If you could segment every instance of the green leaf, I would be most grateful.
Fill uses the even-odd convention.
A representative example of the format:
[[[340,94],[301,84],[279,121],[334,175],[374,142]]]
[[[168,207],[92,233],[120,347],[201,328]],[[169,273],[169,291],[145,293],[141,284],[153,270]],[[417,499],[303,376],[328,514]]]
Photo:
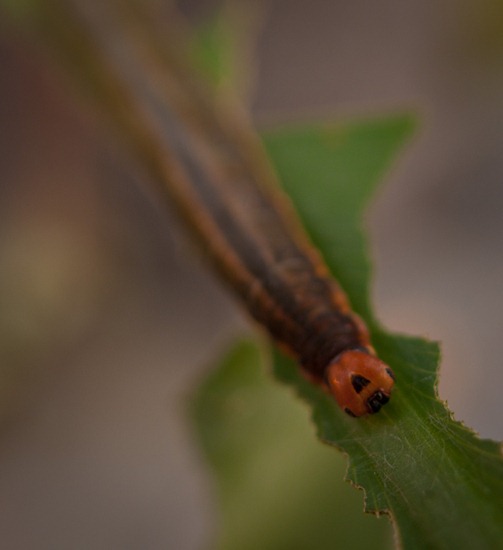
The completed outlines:
[[[279,176],[280,181],[292,199],[314,242],[323,253],[333,273],[351,298],[353,308],[368,319],[371,315],[368,296],[370,265],[365,249],[364,237],[360,229],[364,207],[400,147],[413,130],[413,120],[407,116],[397,116],[392,118],[371,120],[342,125],[315,125],[299,128],[288,128],[264,135],[264,142]]]
[[[349,296],[356,311],[367,320],[378,355],[392,367],[398,380],[390,403],[378,414],[356,420],[345,415],[325,392],[306,381],[295,364],[278,353],[274,353],[274,372],[279,379],[290,385],[309,404],[320,440],[346,452],[349,458],[347,478],[364,490],[367,511],[390,513],[404,548],[500,548],[503,540],[503,464],[498,443],[481,440],[459,423],[435,396],[439,355],[438,345],[423,340],[388,334],[379,326],[369,307],[370,268],[361,231],[362,215],[370,196],[396,153],[413,128],[410,117],[395,117],[334,126],[292,128],[265,135],[264,140],[282,183],[295,204],[311,236]],[[334,462],[334,470],[328,477],[329,466],[309,465],[318,447],[306,440],[293,412],[282,412],[270,403],[287,399],[266,383],[257,384],[249,373],[255,352],[249,347],[247,353],[238,349],[205,386],[197,399],[198,424],[207,452],[218,474],[224,526],[219,548],[285,548],[382,547],[384,534],[375,535],[374,543],[340,538],[328,527],[321,518],[337,523],[342,509],[345,515],[347,496],[336,502],[338,490],[334,480],[340,473],[340,456],[335,452],[325,460]],[[370,524],[351,528],[354,538],[377,526]],[[314,532],[321,533],[314,544],[305,543]],[[290,469],[305,463],[303,475]],[[324,525],[310,531],[310,520]],[[291,425],[284,416],[292,414]],[[256,530],[265,532],[260,538]],[[225,405],[230,401],[236,408]]]
[[[260,18],[258,6],[252,3],[242,3],[238,5],[233,2],[225,2],[212,16],[199,24],[192,34],[189,46],[189,55],[195,69],[207,80],[210,85],[209,89],[229,100],[230,97],[239,97],[242,103],[248,103],[251,90],[253,86],[255,61],[254,50]]]
[[[408,117],[396,117],[338,127],[305,128],[272,134],[266,137],[266,145],[285,187],[300,212],[313,239],[322,251],[333,273],[347,291],[355,308],[368,323],[378,355],[392,367],[397,377],[396,389],[390,402],[380,414],[362,419],[351,419],[340,410],[330,398],[306,382],[291,362],[276,354],[276,376],[293,385],[311,405],[319,436],[322,440],[345,451],[349,457],[348,479],[365,489],[367,511],[390,511],[405,548],[500,548],[503,540],[503,462],[498,443],[479,439],[465,427],[453,420],[450,411],[437,399],[436,390],[439,350],[436,344],[415,338],[390,335],[379,326],[371,312],[368,299],[370,273],[361,231],[361,214],[377,182],[387,167],[393,154],[413,125]]]
[[[293,394],[280,385],[271,383],[271,378],[264,368],[264,353],[256,343],[244,341],[236,345],[217,370],[212,372],[198,391],[193,412],[203,449],[218,477],[218,491],[221,513],[217,548],[228,550],[293,550],[347,548],[389,548],[391,543],[391,529],[388,522],[362,515],[362,497],[342,480],[345,469],[345,458],[315,440],[307,409]]]
[[[231,28],[223,17],[221,12],[210,19],[204,21],[193,35],[190,49],[191,57],[195,67],[216,86],[233,78],[234,54],[234,41],[231,32]]]

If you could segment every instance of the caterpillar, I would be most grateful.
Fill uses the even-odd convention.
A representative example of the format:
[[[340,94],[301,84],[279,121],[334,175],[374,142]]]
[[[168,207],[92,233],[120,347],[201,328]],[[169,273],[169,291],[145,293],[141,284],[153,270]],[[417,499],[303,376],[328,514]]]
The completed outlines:
[[[145,162],[164,193],[168,192],[185,221],[202,245],[215,269],[239,298],[249,313],[284,351],[296,359],[305,376],[329,392],[345,412],[355,417],[378,412],[388,401],[394,384],[394,375],[390,367],[377,357],[364,322],[352,309],[340,285],[332,278],[320,254],[311,244],[289,200],[280,189],[260,143],[241,111],[219,103],[180,59],[179,53],[166,36],[156,38],[140,17],[131,16],[127,10],[111,11],[107,3],[88,3],[77,0],[59,1],[61,18],[51,24],[51,38],[63,41],[84,78],[117,128],[128,140],[134,152]]]

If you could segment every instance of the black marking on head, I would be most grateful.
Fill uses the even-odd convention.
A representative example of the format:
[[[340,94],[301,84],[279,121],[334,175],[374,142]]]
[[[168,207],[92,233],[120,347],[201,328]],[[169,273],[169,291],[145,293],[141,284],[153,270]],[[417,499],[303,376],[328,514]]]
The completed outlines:
[[[368,408],[371,413],[377,413],[381,408],[384,405],[389,401],[389,396],[380,390],[378,390],[368,399],[366,403]]]
[[[370,383],[370,380],[369,380],[361,375],[355,374],[357,375],[352,375],[351,380],[352,385],[355,391],[359,394],[363,389],[365,387]]]
[[[356,418],[356,416],[350,409],[346,407],[344,410],[349,416]]]
[[[388,367],[385,369],[388,375],[394,380],[395,380],[395,376],[392,370]]]

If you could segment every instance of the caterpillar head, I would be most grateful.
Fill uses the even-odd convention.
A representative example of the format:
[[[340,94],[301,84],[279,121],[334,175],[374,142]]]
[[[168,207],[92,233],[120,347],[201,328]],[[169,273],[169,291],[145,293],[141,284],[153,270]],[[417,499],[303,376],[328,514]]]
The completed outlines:
[[[391,391],[394,385],[394,374],[388,366],[376,357],[363,350],[349,350],[341,353],[327,366],[325,373],[325,379],[329,389],[342,409],[351,416],[357,417],[378,412],[389,400]]]

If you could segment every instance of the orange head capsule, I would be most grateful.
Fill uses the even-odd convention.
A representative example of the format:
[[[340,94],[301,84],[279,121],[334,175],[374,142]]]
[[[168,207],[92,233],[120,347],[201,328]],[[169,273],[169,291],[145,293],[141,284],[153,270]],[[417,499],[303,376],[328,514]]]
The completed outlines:
[[[325,379],[330,391],[344,411],[350,415],[355,417],[378,412],[382,406],[388,402],[394,383],[394,374],[388,366],[376,357],[362,350],[348,350],[338,355],[327,367],[325,373]]]

